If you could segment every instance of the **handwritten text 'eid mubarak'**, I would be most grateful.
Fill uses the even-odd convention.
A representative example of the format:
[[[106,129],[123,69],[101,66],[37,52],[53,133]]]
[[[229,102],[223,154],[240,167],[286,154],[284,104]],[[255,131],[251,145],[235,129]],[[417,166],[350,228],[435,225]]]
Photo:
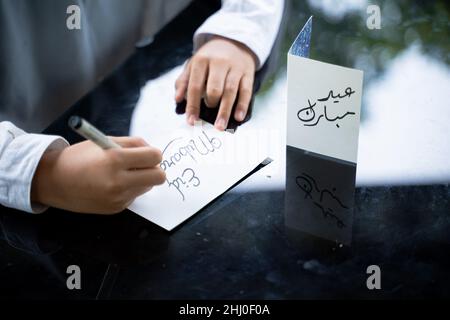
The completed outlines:
[[[343,94],[339,94],[335,95],[333,91],[334,90],[330,90],[327,96],[323,98],[318,99],[312,104],[309,98],[308,101],[308,107],[303,108],[298,111],[297,116],[300,121],[303,122],[304,126],[317,126],[322,119],[331,122],[335,122],[336,127],[340,128],[338,121],[343,119],[348,116],[352,116],[355,115],[355,112],[348,111],[338,116],[330,117],[328,112],[326,103],[331,103],[336,104],[342,101],[339,99],[350,98],[355,92],[351,87],[347,87]],[[318,103],[322,104],[323,108],[317,113],[315,109]]]

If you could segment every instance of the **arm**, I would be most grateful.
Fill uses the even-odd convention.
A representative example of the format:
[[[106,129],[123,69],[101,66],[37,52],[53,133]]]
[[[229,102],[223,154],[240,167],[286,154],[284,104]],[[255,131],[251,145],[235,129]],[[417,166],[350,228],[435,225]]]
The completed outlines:
[[[165,174],[159,166],[161,159],[161,152],[155,148],[149,146],[146,142],[139,138],[130,137],[112,138],[124,148],[103,150],[91,141],[86,141],[70,146],[62,137],[26,133],[9,122],[0,122],[0,204],[29,212],[42,212],[49,206],[55,207],[81,213],[102,213],[107,214],[121,212],[138,196],[148,191],[154,186],[165,182]]]
[[[28,134],[11,123],[6,121],[0,123],[0,204],[27,212],[38,213],[45,210],[46,206],[31,201],[31,188],[33,177],[40,161],[45,152],[56,150],[61,150],[69,145],[63,138],[55,136],[34,134]]]
[[[221,9],[206,20],[194,35],[194,55],[186,65],[185,69],[176,82],[176,90],[175,99],[178,103],[187,97],[186,113],[188,122],[192,124],[198,119],[200,102],[202,97],[206,92],[205,101],[210,108],[219,107],[219,111],[215,125],[219,130],[224,130],[227,126],[229,117],[234,116],[237,121],[242,121],[245,117],[251,97],[255,70],[259,69],[267,59],[276,37],[281,22],[284,0],[224,0]],[[235,114],[231,115],[231,110],[236,98],[238,102]]]

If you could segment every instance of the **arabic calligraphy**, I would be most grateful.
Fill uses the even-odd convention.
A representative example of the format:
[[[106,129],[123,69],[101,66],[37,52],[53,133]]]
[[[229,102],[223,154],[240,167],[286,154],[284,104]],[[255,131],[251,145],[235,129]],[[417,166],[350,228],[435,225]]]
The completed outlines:
[[[355,112],[347,111],[343,114],[339,116],[331,117],[327,111],[327,105],[324,103],[330,100],[334,103],[338,103],[343,99],[347,97],[350,98],[355,92],[351,87],[347,87],[342,95],[339,92],[336,96],[333,91],[334,90],[330,90],[327,96],[323,98],[317,99],[315,103],[311,103],[310,99],[308,99],[308,107],[303,108],[298,111],[297,114],[298,119],[304,123],[304,126],[317,126],[322,118],[330,122],[336,122],[335,124],[337,128],[340,128],[339,123],[335,121],[341,120],[348,116],[355,115]],[[323,103],[323,112],[320,114],[316,112],[315,107],[317,106],[317,102]]]
[[[349,209],[346,205],[342,203],[340,199],[335,195],[336,189],[329,190],[325,188],[321,189],[319,188],[315,179],[306,173],[302,173],[301,175],[296,177],[296,183],[299,188],[305,193],[304,199],[310,199],[316,207],[320,209],[322,213],[325,218],[331,218],[335,220],[338,227],[341,228],[347,227],[343,221],[335,212],[332,208],[340,207],[342,211],[342,209]],[[333,205],[326,205],[331,204]]]

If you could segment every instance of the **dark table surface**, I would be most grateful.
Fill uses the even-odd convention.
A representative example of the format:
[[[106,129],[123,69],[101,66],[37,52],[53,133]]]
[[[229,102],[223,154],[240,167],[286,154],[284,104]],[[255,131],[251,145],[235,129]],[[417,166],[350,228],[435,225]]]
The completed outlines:
[[[446,297],[450,296],[450,190],[448,185],[357,187],[354,196],[353,225],[351,246],[346,246],[286,227],[285,222],[284,190],[238,193],[226,193],[173,232],[169,233],[130,211],[111,216],[79,215],[50,208],[44,215],[30,215],[1,207],[0,220],[0,296],[12,298],[124,299],[135,298],[245,298],[249,299],[314,298],[365,298]],[[194,3],[159,34],[151,45],[140,49],[110,76],[51,125],[45,132],[63,135],[73,144],[81,139],[65,127],[68,117],[73,114],[83,116],[109,135],[127,135],[131,114],[144,84],[185,60],[192,51],[191,39],[193,30],[217,7]],[[82,290],[68,290],[66,286],[68,265],[78,265],[82,272]],[[378,265],[382,271],[381,290],[367,290],[368,265]]]

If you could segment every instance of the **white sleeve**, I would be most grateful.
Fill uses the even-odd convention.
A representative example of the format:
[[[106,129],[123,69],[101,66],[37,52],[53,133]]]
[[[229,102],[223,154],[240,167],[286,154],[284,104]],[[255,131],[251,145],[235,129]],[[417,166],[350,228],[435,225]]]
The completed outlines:
[[[31,185],[34,174],[38,164],[42,156],[46,151],[65,148],[68,144],[66,140],[61,137],[48,135],[36,134],[29,134],[14,126],[11,122],[0,122],[0,204],[6,206],[33,213],[38,213],[44,211],[46,207],[37,203],[31,203]]]
[[[194,52],[210,39],[212,35],[219,35],[239,42],[247,46],[257,56],[257,69],[259,69],[265,62],[269,55],[279,29],[281,21],[284,5],[284,0],[222,0],[222,5],[221,9],[209,17],[197,30],[194,35]]]

